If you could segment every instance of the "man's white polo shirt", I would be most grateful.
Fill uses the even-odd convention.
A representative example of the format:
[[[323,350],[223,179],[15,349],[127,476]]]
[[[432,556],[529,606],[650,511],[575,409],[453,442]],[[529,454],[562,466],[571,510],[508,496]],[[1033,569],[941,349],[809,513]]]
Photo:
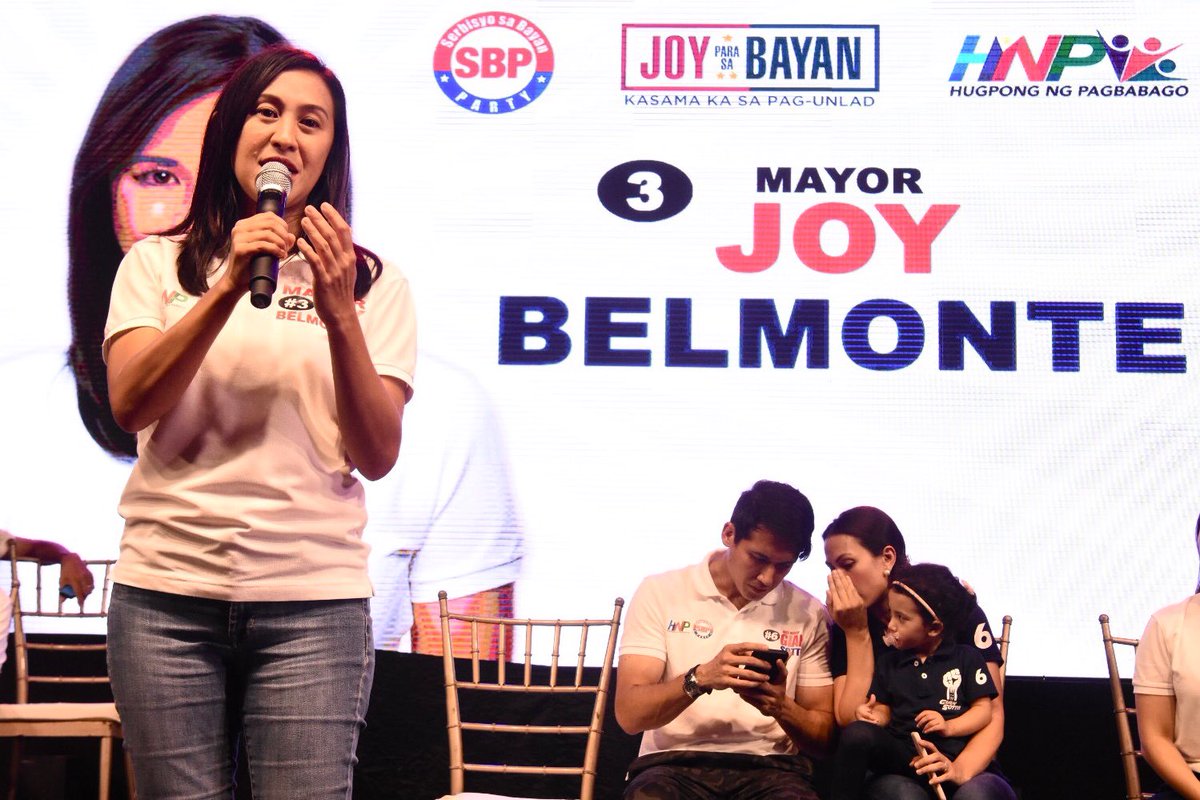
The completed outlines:
[[[717,590],[708,567],[709,555],[701,563],[646,578],[633,596],[627,611],[620,654],[654,657],[665,662],[664,680],[670,680],[711,659],[726,644],[738,642],[760,642],[763,648],[782,648],[789,653],[786,687],[792,697],[797,686],[824,686],[833,684],[828,662],[828,616],[820,601],[786,580],[760,600],[738,609]],[[764,715],[731,690],[718,690],[697,699],[674,720],[660,728],[644,732],[640,755],[669,750],[691,750],[773,755],[796,753],[795,745],[774,719]]]

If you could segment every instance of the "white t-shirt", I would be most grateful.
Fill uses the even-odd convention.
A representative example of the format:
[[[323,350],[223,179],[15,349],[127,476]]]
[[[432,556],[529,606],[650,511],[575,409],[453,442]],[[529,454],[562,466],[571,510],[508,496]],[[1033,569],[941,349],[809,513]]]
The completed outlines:
[[[274,302],[266,310],[252,307],[248,293],[240,299],[181,398],[170,411],[138,434],[138,457],[118,508],[126,522],[114,580],[141,588],[227,600],[320,600],[371,596],[366,545],[361,536],[366,520],[363,489],[347,458],[337,421],[328,338],[314,308],[311,268],[298,254],[281,262]],[[176,276],[177,241],[154,235],[134,245],[121,264],[114,283],[105,333],[105,349],[117,334],[140,326],[168,330],[199,302],[181,289]],[[376,373],[413,385],[416,349],[414,313],[408,283],[395,267],[386,263],[368,295],[357,303],[360,322]],[[209,281],[218,281],[227,265],[219,265]]]
[[[820,601],[786,580],[760,600],[738,609],[715,587],[708,564],[710,556],[698,564],[646,578],[634,594],[627,611],[619,654],[649,656],[665,662],[664,680],[670,680],[711,659],[726,644],[738,642],[762,642],[762,647],[788,650],[786,690],[793,697],[797,686],[811,687],[832,685],[828,661],[828,616]],[[685,750],[774,755],[797,753],[796,747],[775,719],[762,714],[731,690],[718,690],[698,698],[676,718],[660,728],[644,732],[640,755],[669,750]]]
[[[367,488],[368,521],[365,536],[371,547],[369,572],[376,592],[371,604],[375,644],[378,649],[411,651],[412,604],[436,602],[438,590],[446,590],[451,597],[463,597],[514,582],[519,576],[522,554],[522,533],[503,436],[492,403],[478,382],[464,370],[421,351],[421,399],[405,410],[403,441],[396,466],[385,478]]]
[[[1148,622],[1137,649],[1133,686],[1135,694],[1170,696],[1175,697],[1175,745],[1193,771],[1200,771],[1200,595],[1193,596],[1155,612]]]
[[[371,547],[369,575],[376,593],[371,606],[377,648],[410,651],[411,602],[434,602],[439,588],[464,597],[519,579],[523,533],[502,431],[492,399],[467,371],[419,348],[422,379],[420,398],[405,409],[403,440],[397,465],[383,478],[366,486],[368,520],[363,537]],[[0,362],[0,383],[22,387],[20,392],[7,395],[3,431],[7,457],[0,460],[0,529],[61,543],[87,558],[116,558],[124,524],[116,508],[133,463],[111,456],[92,440],[80,420],[73,378],[60,348],[40,348]],[[103,635],[106,620],[92,618],[74,621],[72,630]],[[0,568],[0,591],[7,591],[7,574]],[[30,619],[27,629],[42,630],[42,622]]]

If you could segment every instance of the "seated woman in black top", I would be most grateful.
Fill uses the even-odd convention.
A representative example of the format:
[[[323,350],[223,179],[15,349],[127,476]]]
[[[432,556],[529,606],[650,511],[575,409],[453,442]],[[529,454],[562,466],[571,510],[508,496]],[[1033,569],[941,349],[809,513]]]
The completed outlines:
[[[836,624],[831,629],[830,667],[834,677],[834,707],[836,722],[843,728],[855,720],[858,707],[867,701],[877,658],[886,651],[883,641],[888,610],[888,584],[892,570],[908,564],[905,540],[892,519],[880,509],[863,506],[844,511],[824,531],[826,562],[831,569],[827,607]],[[954,634],[959,642],[976,646],[987,666],[988,674],[1000,692],[992,702],[992,719],[982,731],[972,737],[962,752],[952,757],[941,751],[931,740],[923,739],[929,754],[912,760],[915,772],[923,781],[958,788],[956,800],[1016,800],[1016,793],[992,762],[1004,736],[1003,691],[999,681],[1000,654],[984,613],[976,606]],[[905,775],[881,775],[868,784],[863,795],[871,800],[928,800],[927,785]]]
[[[834,770],[833,800],[857,800],[868,773],[916,776],[911,766],[914,750],[912,736],[918,733],[931,740],[946,757],[958,756],[972,737],[990,723],[992,715],[991,699],[998,692],[976,647],[955,642],[954,634],[975,604],[974,598],[946,567],[924,564],[905,568],[898,579],[894,573],[888,595],[889,615],[885,636],[892,649],[877,657],[869,699],[856,709],[856,720],[844,729],[839,741]]]

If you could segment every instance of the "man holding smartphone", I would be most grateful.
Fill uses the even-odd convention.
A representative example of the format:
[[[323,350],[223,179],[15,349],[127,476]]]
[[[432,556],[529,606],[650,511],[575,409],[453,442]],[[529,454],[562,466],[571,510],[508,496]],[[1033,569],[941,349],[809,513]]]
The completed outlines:
[[[814,518],[811,505],[805,496],[787,484],[761,480],[740,496],[730,520],[721,528],[722,549],[709,554],[701,563],[644,579],[627,609],[619,661],[615,706],[617,720],[628,733],[644,732],[640,753],[631,766],[625,800],[756,797],[769,795],[775,800],[814,800],[811,757],[825,756],[834,729],[832,679],[828,664],[828,617],[820,601],[784,579],[792,565],[810,555]]]

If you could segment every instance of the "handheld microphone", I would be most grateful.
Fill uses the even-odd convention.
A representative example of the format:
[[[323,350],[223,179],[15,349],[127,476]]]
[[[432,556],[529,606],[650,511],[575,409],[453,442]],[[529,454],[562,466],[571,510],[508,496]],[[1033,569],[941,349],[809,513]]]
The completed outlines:
[[[255,182],[258,191],[257,212],[272,212],[282,217],[285,211],[286,196],[290,192],[292,183],[287,167],[277,161],[268,161],[261,166]],[[277,283],[278,267],[278,259],[270,254],[260,254],[253,257],[250,267],[249,287],[252,305],[261,309],[269,305]]]

